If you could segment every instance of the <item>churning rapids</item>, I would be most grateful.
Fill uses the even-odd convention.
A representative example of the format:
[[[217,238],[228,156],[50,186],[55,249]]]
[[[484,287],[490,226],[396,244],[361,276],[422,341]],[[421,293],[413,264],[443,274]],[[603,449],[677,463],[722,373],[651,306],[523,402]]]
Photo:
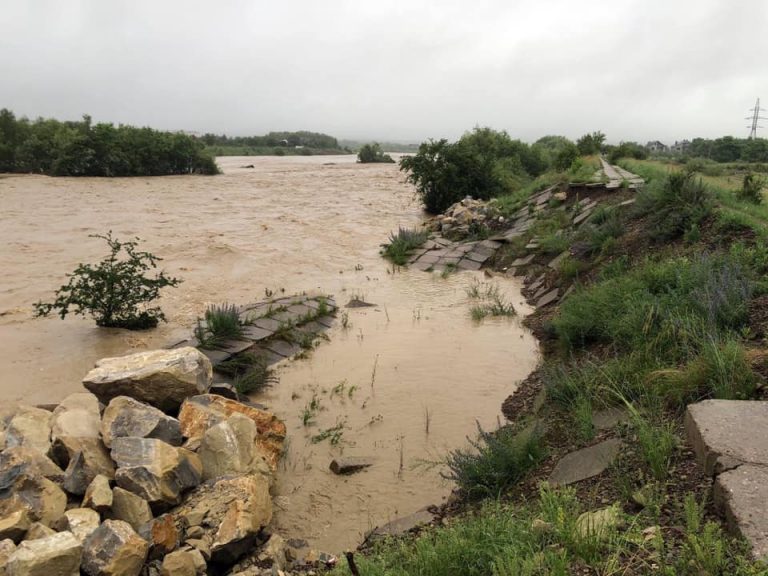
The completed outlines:
[[[289,440],[276,485],[274,529],[286,536],[305,538],[314,547],[334,553],[357,544],[368,529],[445,499],[451,487],[434,464],[476,432],[476,421],[488,429],[496,426],[502,401],[537,364],[536,340],[514,319],[487,319],[479,324],[472,321],[466,288],[483,274],[461,272],[446,277],[413,270],[394,271],[379,255],[379,246],[397,226],[416,226],[422,217],[418,202],[395,165],[359,165],[352,156],[276,158],[219,158],[224,175],[111,179],[0,175],[0,402],[52,403],[81,388],[80,381],[97,359],[166,345],[189,336],[196,317],[211,303],[246,303],[264,298],[266,289],[288,294],[305,291],[332,293],[349,319],[343,328],[339,318],[325,341],[307,357],[277,366],[278,384],[254,398],[287,422]],[[96,262],[106,254],[104,242],[87,236],[112,230],[118,238],[141,237],[144,248],[164,258],[163,269],[185,281],[176,289],[167,289],[160,303],[169,322],[147,333],[97,328],[89,318],[32,318],[32,303],[51,296],[79,262]],[[340,454],[374,457],[376,465],[352,477],[334,476],[327,468],[332,458]],[[527,312],[516,281],[493,279],[521,313]],[[310,441],[319,431],[340,424],[340,443]],[[321,406],[311,426],[303,426],[301,414],[314,395]],[[374,308],[343,309],[353,295],[377,304]]]

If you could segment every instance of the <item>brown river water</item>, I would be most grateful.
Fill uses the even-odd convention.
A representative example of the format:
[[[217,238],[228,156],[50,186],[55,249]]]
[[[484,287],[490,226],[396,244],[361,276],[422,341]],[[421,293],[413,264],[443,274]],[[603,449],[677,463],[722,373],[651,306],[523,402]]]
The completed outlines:
[[[357,544],[369,529],[432,504],[439,504],[452,489],[435,463],[476,433],[476,421],[488,429],[497,426],[502,401],[539,361],[536,341],[514,317],[472,322],[466,289],[475,281],[494,282],[522,314],[528,313],[516,281],[503,278],[485,279],[481,273],[460,272],[446,277],[413,270],[394,271],[379,255],[379,246],[393,229],[417,225],[422,217],[419,205],[396,165],[358,165],[352,156],[331,157],[218,158],[223,175],[117,179],[0,176],[0,402],[52,403],[81,388],[80,380],[97,359],[165,345],[189,336],[193,323],[209,304],[227,301],[240,304],[263,299],[267,288],[277,294],[316,291],[333,294],[342,306],[354,295],[378,306],[345,310],[349,325],[342,327],[340,314],[327,342],[321,342],[309,357],[277,365],[278,384],[253,399],[269,406],[288,426],[288,443],[275,488],[275,530],[288,537],[306,538],[312,546],[335,553]],[[32,303],[49,298],[79,262],[96,262],[106,254],[104,243],[87,235],[111,231],[119,238],[140,237],[146,249],[164,258],[163,269],[185,281],[164,293],[160,303],[169,321],[152,332],[132,332],[97,328],[89,318],[32,318]],[[327,469],[331,460],[338,455],[374,457],[374,466],[348,478],[335,476]],[[336,442],[312,442],[312,437],[337,424],[341,433]],[[315,397],[320,407],[309,426],[302,424],[302,411]]]

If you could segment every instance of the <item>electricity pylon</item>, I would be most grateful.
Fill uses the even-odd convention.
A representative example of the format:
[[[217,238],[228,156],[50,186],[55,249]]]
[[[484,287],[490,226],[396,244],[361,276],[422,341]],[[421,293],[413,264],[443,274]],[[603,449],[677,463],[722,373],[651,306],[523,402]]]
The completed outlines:
[[[748,139],[755,139],[757,136],[757,128],[762,128],[762,126],[758,126],[758,121],[761,119],[767,119],[766,117],[760,116],[760,112],[766,110],[760,107],[760,100],[758,97],[755,107],[749,110],[753,112],[751,116],[744,118],[748,120],[752,120],[750,133]]]

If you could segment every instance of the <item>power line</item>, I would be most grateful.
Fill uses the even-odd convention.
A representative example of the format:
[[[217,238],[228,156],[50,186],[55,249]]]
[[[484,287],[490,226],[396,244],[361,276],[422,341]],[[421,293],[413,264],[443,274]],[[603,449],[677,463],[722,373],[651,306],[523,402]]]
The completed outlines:
[[[753,139],[757,138],[757,128],[762,128],[762,126],[758,126],[758,121],[761,119],[768,119],[767,117],[760,116],[760,112],[766,109],[760,107],[760,100],[758,97],[756,104],[754,108],[750,109],[753,113],[751,116],[745,117],[746,120],[752,120],[751,127],[749,125],[748,128],[751,128],[748,139]]]

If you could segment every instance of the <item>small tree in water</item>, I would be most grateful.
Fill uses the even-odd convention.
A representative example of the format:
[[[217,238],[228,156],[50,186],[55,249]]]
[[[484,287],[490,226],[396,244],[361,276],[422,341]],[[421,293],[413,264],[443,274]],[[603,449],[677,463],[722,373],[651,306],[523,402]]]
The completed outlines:
[[[150,253],[137,250],[139,239],[124,242],[112,237],[111,231],[105,235],[89,235],[93,237],[104,239],[112,252],[96,266],[81,263],[69,276],[69,282],[56,291],[55,301],[48,303],[39,302],[35,304],[36,316],[46,316],[55,310],[63,320],[69,312],[79,315],[90,314],[100,327],[115,327],[136,330],[154,328],[160,320],[165,321],[165,316],[159,307],[147,305],[159,297],[160,290],[165,287],[178,285],[182,280],[168,276],[161,271],[151,278],[146,275],[150,269],[155,269],[160,258]]]

